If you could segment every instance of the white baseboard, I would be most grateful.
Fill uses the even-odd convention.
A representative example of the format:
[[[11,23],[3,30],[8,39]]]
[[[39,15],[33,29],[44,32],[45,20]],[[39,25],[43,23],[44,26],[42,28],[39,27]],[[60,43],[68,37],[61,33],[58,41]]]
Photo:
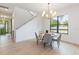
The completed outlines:
[[[64,40],[61,40],[61,41],[66,43],[71,44],[78,46],[79,46],[79,44],[77,44],[77,43]]]

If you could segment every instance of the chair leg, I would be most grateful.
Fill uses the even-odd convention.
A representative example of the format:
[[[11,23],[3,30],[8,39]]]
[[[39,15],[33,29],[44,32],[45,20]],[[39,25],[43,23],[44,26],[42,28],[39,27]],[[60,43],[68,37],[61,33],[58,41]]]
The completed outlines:
[[[54,42],[53,40],[51,44],[52,48],[54,47]]]
[[[60,44],[59,40],[57,43],[59,49]]]
[[[44,49],[46,45],[46,44],[45,42],[44,45]]]
[[[37,41],[37,46],[38,44],[38,39]]]
[[[42,39],[42,43],[43,45],[43,41]]]

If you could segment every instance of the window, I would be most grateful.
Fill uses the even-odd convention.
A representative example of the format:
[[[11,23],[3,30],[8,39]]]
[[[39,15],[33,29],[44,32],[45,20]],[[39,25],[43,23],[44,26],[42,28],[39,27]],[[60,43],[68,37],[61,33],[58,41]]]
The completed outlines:
[[[50,25],[50,29],[52,32],[61,33],[67,33],[68,35],[68,15],[60,15],[62,16],[57,16],[53,18],[51,18]]]

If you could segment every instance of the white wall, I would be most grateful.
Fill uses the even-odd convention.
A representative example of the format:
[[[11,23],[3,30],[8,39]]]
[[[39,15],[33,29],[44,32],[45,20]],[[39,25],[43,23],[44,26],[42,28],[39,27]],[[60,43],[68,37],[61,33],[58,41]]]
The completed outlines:
[[[79,44],[79,4],[75,5],[75,4],[72,6],[71,6],[58,10],[58,15],[66,15],[64,14],[69,15],[69,22],[68,20],[69,24],[69,33],[68,31],[69,34],[68,35],[64,35],[62,36],[62,40],[63,40],[77,44]]]
[[[44,18],[42,16],[43,21],[42,19],[43,26],[43,30],[45,33],[45,30],[50,30],[50,19]]]
[[[16,42],[23,41],[23,40],[28,40],[28,39],[31,39],[35,37],[34,33],[38,31],[41,30],[42,26],[41,26],[43,23],[40,22],[42,20],[39,17],[36,17],[36,18],[32,19],[34,16],[32,16],[29,12],[26,12],[24,9],[21,9],[21,8],[17,7],[14,8],[14,11],[13,14],[14,16],[13,15],[14,25],[15,25],[15,38],[16,38]],[[21,28],[17,29],[16,28],[17,28],[26,22],[26,21],[29,21],[28,23],[25,24],[24,26],[21,27]],[[30,20],[31,18],[32,20]],[[30,21],[29,20],[30,20]]]
[[[35,18],[31,20],[31,21],[27,23],[22,27],[17,30],[16,31],[16,42],[18,42],[31,39],[35,38],[35,32],[39,32],[39,31],[43,30],[43,25],[42,20],[44,20],[39,17],[35,17]]]

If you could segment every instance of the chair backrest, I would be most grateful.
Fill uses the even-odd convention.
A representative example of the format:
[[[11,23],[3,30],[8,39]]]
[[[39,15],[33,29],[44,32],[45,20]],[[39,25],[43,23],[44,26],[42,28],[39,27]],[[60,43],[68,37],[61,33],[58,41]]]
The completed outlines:
[[[35,33],[36,39],[38,40],[39,39],[36,32]]]
[[[44,40],[44,42],[50,42],[52,39],[51,34],[45,34],[43,38]]]

